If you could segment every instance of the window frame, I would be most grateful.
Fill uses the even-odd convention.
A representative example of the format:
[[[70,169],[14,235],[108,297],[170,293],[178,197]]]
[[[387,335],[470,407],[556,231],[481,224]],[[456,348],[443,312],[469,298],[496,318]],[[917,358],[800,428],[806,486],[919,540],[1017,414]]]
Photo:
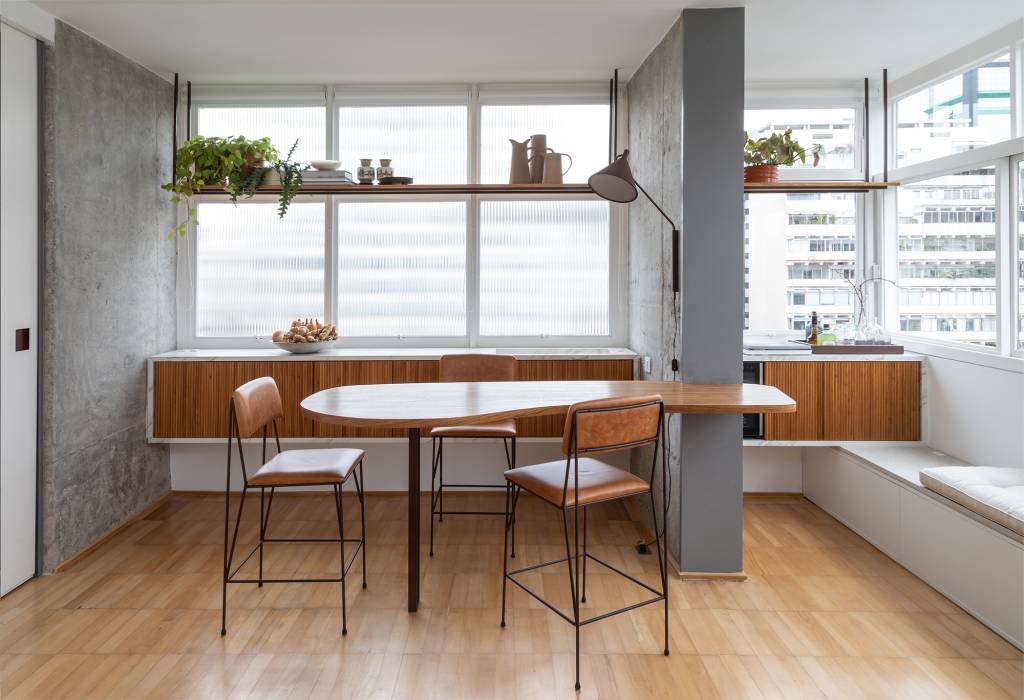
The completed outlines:
[[[880,285],[874,307],[895,339],[905,344],[948,349],[957,353],[973,353],[973,357],[1024,357],[1024,353],[1016,347],[1016,323],[1018,284],[1014,265],[1017,259],[1014,233],[1013,190],[1012,165],[1024,157],[1024,129],[1022,103],[1024,92],[1019,83],[1024,63],[1024,41],[1019,39],[1024,21],[1018,21],[984,38],[946,56],[894,82],[888,97],[888,118],[884,126],[888,133],[888,162],[895,163],[898,126],[896,108],[900,99],[985,63],[993,58],[1010,53],[1010,137],[1006,140],[974,149],[926,160],[889,170],[889,180],[904,186],[982,166],[995,166],[995,248],[996,340],[995,347],[910,335],[899,331],[899,291]],[[883,276],[894,280],[899,278],[898,188],[890,188],[879,196],[878,216],[881,222],[882,238],[877,262],[881,267]]]
[[[298,195],[294,202],[321,202],[325,208],[325,233],[324,298],[325,322],[335,323],[337,313],[339,236],[336,212],[339,202],[368,202],[463,201],[466,205],[466,335],[460,336],[341,337],[338,348],[487,347],[623,347],[627,341],[627,296],[628,272],[627,207],[609,203],[609,277],[608,292],[609,334],[594,336],[483,336],[479,335],[480,208],[483,201],[503,200],[522,201],[524,197],[510,194],[464,195],[350,194],[342,195]],[[470,184],[479,182],[481,153],[480,122],[482,105],[608,104],[607,84],[592,83],[376,85],[358,84],[314,86],[195,86],[189,120],[194,134],[200,107],[262,107],[319,106],[326,110],[326,158],[337,159],[340,148],[338,107],[352,106],[446,105],[463,104],[467,105],[467,169]],[[270,339],[261,337],[198,337],[196,331],[197,234],[191,223],[187,236],[178,240],[177,333],[179,349],[267,349]],[[593,194],[531,194],[528,201],[605,201]],[[198,195],[195,203],[226,201],[222,195]],[[273,195],[260,195],[237,204],[277,201]],[[179,207],[179,220],[184,220],[183,207]]]
[[[858,83],[748,83],[745,87],[744,110],[781,109],[854,109],[853,131],[854,135],[854,162],[852,168],[779,168],[778,175],[780,180],[799,181],[862,181],[864,177],[865,137],[865,112],[863,86]]]

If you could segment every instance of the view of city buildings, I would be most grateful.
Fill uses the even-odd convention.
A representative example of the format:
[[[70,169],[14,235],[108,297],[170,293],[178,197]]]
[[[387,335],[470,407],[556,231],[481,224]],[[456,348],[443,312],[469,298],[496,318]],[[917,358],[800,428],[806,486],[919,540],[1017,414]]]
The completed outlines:
[[[900,331],[946,340],[994,346],[996,338],[996,167],[982,166],[907,183],[897,191],[898,249],[897,299]],[[751,330],[805,329],[814,310],[822,322],[837,326],[852,320],[855,311],[850,283],[860,278],[855,263],[859,225],[857,194],[800,193],[747,195],[745,206],[745,328]],[[1010,134],[1010,58],[1006,54],[898,100],[895,107],[897,128],[894,168],[966,151],[1007,139]],[[857,168],[854,109],[834,109],[746,110],[745,127],[752,138],[792,128],[794,138],[807,148],[816,143],[825,146],[822,168]]]

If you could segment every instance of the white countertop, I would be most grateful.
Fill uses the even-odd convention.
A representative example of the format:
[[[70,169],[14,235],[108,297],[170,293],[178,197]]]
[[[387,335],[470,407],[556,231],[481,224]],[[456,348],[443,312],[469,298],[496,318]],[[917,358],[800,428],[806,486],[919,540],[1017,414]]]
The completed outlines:
[[[297,354],[278,349],[184,349],[162,353],[150,358],[155,361],[320,361],[347,360],[425,360],[438,359],[443,355],[473,353],[514,355],[520,359],[535,360],[570,360],[633,359],[638,355],[627,348],[596,348],[333,348],[310,354]]]
[[[794,361],[845,362],[858,361],[897,362],[901,361],[924,362],[924,356],[915,353],[907,352],[900,354],[815,354],[811,353],[797,354],[773,354],[769,352],[757,353],[748,353],[744,352],[743,361],[748,362],[781,362]]]

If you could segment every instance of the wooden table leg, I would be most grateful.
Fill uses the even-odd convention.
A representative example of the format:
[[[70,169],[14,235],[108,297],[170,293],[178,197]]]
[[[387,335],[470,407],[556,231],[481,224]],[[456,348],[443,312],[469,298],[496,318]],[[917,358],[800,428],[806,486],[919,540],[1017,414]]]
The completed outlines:
[[[408,462],[408,612],[416,612],[418,608],[420,580],[420,428],[410,428],[408,434],[409,447]]]

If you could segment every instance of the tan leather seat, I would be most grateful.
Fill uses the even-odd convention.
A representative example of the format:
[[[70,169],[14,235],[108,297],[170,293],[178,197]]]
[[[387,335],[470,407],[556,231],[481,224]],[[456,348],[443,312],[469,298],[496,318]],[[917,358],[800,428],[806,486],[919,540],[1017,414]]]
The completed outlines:
[[[345,482],[349,475],[364,457],[364,450],[345,448],[287,450],[276,455],[260,468],[249,480],[249,485],[256,487],[291,486],[331,484],[340,484]]]
[[[584,505],[649,492],[649,486],[645,480],[631,473],[595,459],[580,457],[579,462],[579,504]],[[560,460],[507,470],[504,475],[507,480],[555,506],[561,507],[566,475],[566,460]],[[575,464],[570,464],[565,505],[570,506],[575,503]]]
[[[466,425],[446,426],[433,428],[430,433],[431,437],[460,437],[469,438],[498,437],[516,437],[516,425],[514,420],[506,420],[493,423],[474,425]]]

